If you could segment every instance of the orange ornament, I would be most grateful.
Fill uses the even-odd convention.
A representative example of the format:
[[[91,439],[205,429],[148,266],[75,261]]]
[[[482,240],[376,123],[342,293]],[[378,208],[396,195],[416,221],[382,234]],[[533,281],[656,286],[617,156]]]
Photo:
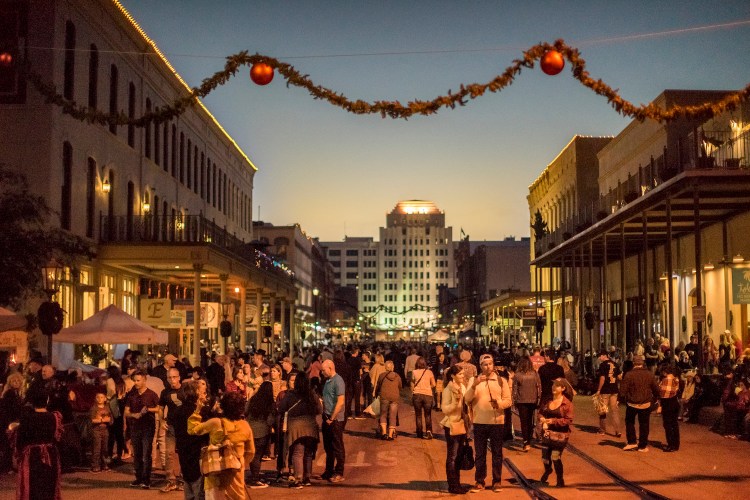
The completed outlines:
[[[561,53],[555,50],[548,50],[543,56],[540,63],[542,71],[546,74],[552,76],[559,74],[563,70],[565,63],[564,59]]]
[[[271,82],[274,76],[274,69],[270,65],[261,62],[253,64],[250,73],[251,80],[258,85],[266,85]]]
[[[13,59],[12,55],[8,52],[2,52],[4,53],[0,53],[0,65],[5,66],[9,66],[13,63]]]

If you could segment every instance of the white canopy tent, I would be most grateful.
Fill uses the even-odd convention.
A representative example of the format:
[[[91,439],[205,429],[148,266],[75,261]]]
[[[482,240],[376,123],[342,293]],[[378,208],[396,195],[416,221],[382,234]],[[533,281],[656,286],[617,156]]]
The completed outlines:
[[[448,340],[450,336],[448,331],[444,329],[441,329],[427,336],[428,342],[443,342]]]
[[[0,332],[14,330],[19,330],[25,328],[27,325],[27,321],[25,317],[17,314],[14,312],[0,306]]]
[[[151,327],[118,308],[114,305],[110,305],[87,319],[75,325],[61,330],[59,334],[53,336],[53,343],[90,344],[167,344],[168,340],[167,332]]]

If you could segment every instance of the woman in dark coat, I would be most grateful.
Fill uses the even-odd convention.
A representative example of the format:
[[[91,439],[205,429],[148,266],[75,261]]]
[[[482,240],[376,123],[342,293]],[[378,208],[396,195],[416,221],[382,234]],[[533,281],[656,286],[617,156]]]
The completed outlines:
[[[303,373],[298,373],[294,383],[293,389],[289,390],[279,405],[279,414],[282,420],[281,429],[285,428],[283,422],[284,414],[288,412],[286,428],[286,441],[293,466],[294,474],[289,476],[289,487],[298,488],[311,485],[310,479],[312,471],[312,463],[315,457],[319,440],[319,429],[316,417],[322,413],[322,407],[320,400],[310,386],[307,376]]]
[[[16,446],[18,458],[17,500],[61,500],[60,485],[61,464],[57,446],[62,436],[63,431],[62,416],[57,412],[48,412],[47,407],[49,398],[47,393],[42,391],[35,393],[31,401],[34,411],[23,411],[18,429]]]

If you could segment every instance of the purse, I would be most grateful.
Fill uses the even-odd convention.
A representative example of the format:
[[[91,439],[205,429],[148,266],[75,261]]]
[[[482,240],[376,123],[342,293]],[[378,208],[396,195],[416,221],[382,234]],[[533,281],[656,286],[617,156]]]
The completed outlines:
[[[460,470],[472,470],[475,466],[474,451],[472,447],[465,439],[459,450],[458,463]]]
[[[600,415],[606,415],[609,411],[608,398],[600,394],[592,394],[592,401],[595,411]]]
[[[453,421],[449,422],[449,428],[451,436],[466,435],[467,434],[467,430],[465,422],[463,418],[458,421]]]
[[[200,457],[200,471],[204,476],[208,476],[220,474],[226,471],[237,471],[242,469],[242,462],[235,452],[232,444],[227,438],[223,419],[220,419],[225,440],[219,445],[208,445],[201,448]]]
[[[285,412],[283,416],[282,428],[282,432],[285,433],[287,432],[288,414],[301,400],[302,399],[300,399]]]

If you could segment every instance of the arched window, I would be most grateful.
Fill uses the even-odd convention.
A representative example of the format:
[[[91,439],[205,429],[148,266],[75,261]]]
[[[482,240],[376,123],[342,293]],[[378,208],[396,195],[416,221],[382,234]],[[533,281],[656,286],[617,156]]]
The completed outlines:
[[[110,74],[110,93],[109,110],[110,114],[118,114],[118,77],[119,79],[118,70],[116,65],[112,64]],[[117,135],[117,125],[114,123],[109,123],[109,131],[113,134]]]
[[[97,109],[98,99],[98,81],[99,59],[98,47],[95,44],[91,44],[89,58],[89,75],[88,98],[88,106],[93,109]]]
[[[75,61],[76,35],[75,25],[69,19],[66,23],[65,36],[64,77],[63,92],[64,97],[69,100],[74,100],[74,83]]]

